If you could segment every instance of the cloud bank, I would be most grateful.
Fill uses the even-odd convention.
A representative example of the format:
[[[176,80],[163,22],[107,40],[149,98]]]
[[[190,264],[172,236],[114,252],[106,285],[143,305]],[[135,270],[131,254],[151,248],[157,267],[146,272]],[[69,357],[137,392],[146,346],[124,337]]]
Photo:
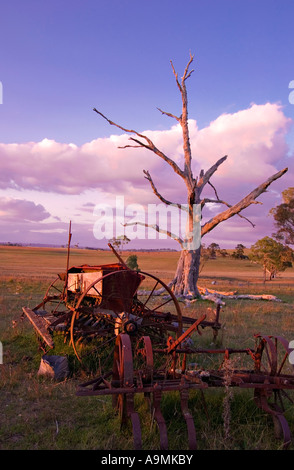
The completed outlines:
[[[55,216],[53,209],[49,214],[46,204],[40,205],[37,199],[37,193],[48,193],[48,198],[55,198],[61,205],[63,198],[85,194],[90,190],[99,190],[106,199],[117,194],[124,195],[127,201],[144,204],[158,202],[142,173],[143,169],[149,170],[159,191],[169,200],[185,203],[185,187],[180,177],[176,176],[166,163],[146,149],[118,149],[129,143],[129,135],[121,134],[103,138],[98,138],[81,146],[44,139],[40,142],[14,143],[8,144],[0,143],[0,188],[5,196],[0,199],[0,215],[10,221],[20,219],[40,222],[40,231],[43,223],[50,215]],[[198,129],[196,120],[189,120],[190,137],[193,159],[193,168],[194,176],[198,175],[201,169],[206,170],[224,155],[228,155],[227,159],[219,168],[212,180],[219,193],[220,198],[232,204],[238,201],[255,187],[282,168],[288,166],[290,171],[279,181],[275,182],[270,190],[271,197],[264,195],[260,198],[267,203],[257,216],[258,209],[251,207],[246,211],[254,217],[265,217],[268,209],[278,202],[281,190],[293,184],[292,179],[293,158],[287,157],[286,136],[292,121],[284,115],[281,105],[268,103],[263,105],[253,104],[247,109],[230,114],[223,114],[203,129]],[[183,162],[182,133],[179,125],[175,125],[166,130],[149,130],[142,132],[149,136],[159,149],[182,166]],[[17,191],[24,196],[27,191],[35,191],[36,197],[33,201],[10,198],[10,191]],[[91,212],[94,200],[83,201],[79,206],[72,207],[72,211]],[[208,212],[209,217],[221,208],[213,206]],[[214,196],[212,188],[207,187],[205,195]],[[238,219],[238,227],[245,222]],[[264,219],[264,229],[269,223]],[[227,237],[227,229],[222,233]]]
[[[41,204],[35,204],[34,202],[25,200],[18,199],[14,199],[9,197],[0,197],[0,221],[2,224],[7,223],[11,223],[16,224],[21,221],[26,222],[39,222],[47,219],[50,215]]]

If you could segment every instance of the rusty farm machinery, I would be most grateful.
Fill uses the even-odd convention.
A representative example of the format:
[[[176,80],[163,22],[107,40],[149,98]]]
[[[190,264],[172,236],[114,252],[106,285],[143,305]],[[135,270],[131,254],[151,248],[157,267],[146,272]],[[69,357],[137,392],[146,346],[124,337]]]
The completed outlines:
[[[287,341],[279,336],[255,334],[255,348],[234,348],[206,349],[197,347],[197,338],[204,328],[212,328],[214,340],[220,328],[220,305],[217,306],[214,318],[208,322],[205,314],[196,319],[182,315],[180,304],[170,288],[160,278],[148,273],[129,269],[116,251],[110,246],[118,259],[118,263],[92,266],[86,265],[69,267],[68,261],[65,273],[59,275],[49,287],[42,301],[33,308],[23,307],[23,312],[33,324],[43,351],[54,350],[54,333],[61,331],[68,340],[78,360],[83,364],[89,354],[99,363],[98,376],[78,386],[77,396],[112,396],[113,404],[119,413],[121,425],[130,424],[133,433],[134,449],[142,449],[142,436],[139,415],[135,408],[135,396],[142,393],[147,401],[154,421],[158,424],[161,450],[168,449],[168,428],[160,407],[163,395],[169,392],[179,392],[181,409],[186,423],[189,449],[197,449],[196,432],[193,417],[188,405],[190,391],[199,389],[203,397],[206,390],[225,386],[252,389],[255,404],[272,417],[276,436],[281,438],[283,447],[288,448],[291,442],[291,434],[285,415],[285,404],[288,400],[293,403],[290,391],[294,389],[294,372],[289,360],[291,350]],[[218,365],[213,367],[202,366],[200,357],[217,357]],[[237,367],[231,357],[246,357],[247,368]],[[101,351],[107,351],[104,357]]]
[[[171,290],[162,280],[150,273],[134,271],[128,268],[114,248],[110,245],[115,254],[119,259],[119,263],[91,266],[87,265],[73,266],[67,269],[65,273],[61,273],[49,286],[42,301],[32,309],[23,306],[23,312],[32,323],[36,331],[41,349],[45,352],[54,348],[54,333],[62,332],[72,347],[76,357],[82,364],[88,354],[93,355],[95,351],[114,341],[119,334],[127,334],[131,337],[149,336],[157,347],[164,347],[169,337],[173,336],[179,337],[186,328],[194,324],[195,319],[182,315],[180,304]],[[220,306],[218,306],[213,321],[201,321],[201,328],[211,327],[215,338],[221,326],[219,319]],[[85,345],[91,345],[89,350]],[[82,354],[86,348],[87,352]]]

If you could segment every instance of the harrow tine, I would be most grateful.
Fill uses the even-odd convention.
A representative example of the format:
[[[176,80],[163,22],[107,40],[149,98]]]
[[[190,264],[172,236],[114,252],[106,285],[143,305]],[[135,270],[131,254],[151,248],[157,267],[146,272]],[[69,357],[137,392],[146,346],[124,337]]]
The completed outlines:
[[[161,391],[157,391],[153,393],[153,399],[154,417],[157,423],[159,431],[160,437],[160,449],[163,450],[168,450],[168,440],[167,429],[165,421],[160,408],[160,403],[162,394]]]
[[[181,391],[180,389],[181,405],[181,409],[186,422],[188,434],[189,449],[192,450],[196,450],[197,448],[196,432],[193,418],[189,409],[188,406],[189,391],[186,389],[182,389]]]
[[[126,397],[126,407],[127,417],[130,418],[132,425],[133,436],[134,448],[136,450],[141,450],[142,448],[142,437],[140,421],[138,413],[134,411],[134,394],[127,394]]]
[[[130,416],[130,417],[132,424],[133,433],[134,449],[137,450],[141,450],[142,448],[142,444],[141,429],[139,417],[137,412],[132,412]]]
[[[282,438],[283,440],[283,449],[287,449],[291,443],[292,439],[291,432],[287,421],[283,413],[277,412],[273,415],[274,426],[275,426],[276,437],[278,438]]]
[[[282,411],[277,404],[269,404],[268,399],[267,393],[263,390],[259,390],[255,389],[254,398],[257,405],[260,408],[271,416],[273,420],[275,430],[276,438],[283,439],[283,448],[287,449],[291,443],[292,439],[291,432],[287,421]]]

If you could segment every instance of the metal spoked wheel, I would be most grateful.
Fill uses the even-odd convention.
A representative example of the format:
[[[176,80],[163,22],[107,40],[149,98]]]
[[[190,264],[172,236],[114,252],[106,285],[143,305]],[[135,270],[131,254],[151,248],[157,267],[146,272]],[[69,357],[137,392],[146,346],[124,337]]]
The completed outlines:
[[[157,342],[162,342],[161,338],[165,336],[168,331],[174,333],[177,338],[183,333],[183,320],[180,306],[177,299],[171,290],[164,282],[154,275],[144,272],[139,272],[145,277],[134,298],[133,303],[132,313],[137,316],[143,319],[142,326],[144,329],[144,334],[149,336],[155,346]]]
[[[135,449],[141,449],[141,428],[138,414],[134,410],[134,393],[132,393],[132,388],[134,384],[134,372],[133,365],[132,344],[129,335],[125,334],[121,334],[117,336],[114,352],[112,381],[113,385],[120,388],[126,388],[131,391],[128,393],[120,393],[114,396],[113,404],[116,408],[119,414],[121,427],[126,426],[128,422],[131,422]]]
[[[153,349],[151,341],[149,336],[144,336],[139,339],[135,347],[135,353],[137,365],[136,369],[139,370],[141,375],[140,378],[144,383],[152,383],[153,377],[154,364],[153,353]]]
[[[69,327],[72,311],[66,300],[65,281],[57,277],[49,286],[43,298],[42,302],[33,309],[33,312],[37,315],[43,318],[46,323],[46,328],[51,335],[55,332],[62,332],[64,335],[64,343],[68,339]],[[40,341],[42,343],[41,338]]]
[[[71,317],[70,333],[71,343],[78,361],[83,362],[83,353],[82,344],[90,340],[96,340],[102,337],[108,342],[114,341],[118,334],[125,333],[133,337],[147,335],[151,337],[154,344],[166,345],[166,341],[169,334],[174,334],[177,338],[182,332],[182,315],[177,299],[165,283],[151,274],[127,270],[120,270],[98,277],[83,293],[79,298]]]
[[[264,372],[272,376],[279,376],[284,375],[294,369],[293,365],[289,365],[288,357],[291,351],[289,347],[288,341],[284,338],[280,336],[264,336],[258,335],[257,338],[259,342],[256,349],[256,354],[258,357],[257,370]]]
[[[257,338],[259,342],[256,351],[257,363],[256,370],[266,374],[278,383],[280,379],[286,379],[292,377],[294,366],[288,362],[290,351],[288,340],[280,336],[263,336],[259,335]],[[276,438],[282,439],[284,448],[288,447],[291,441],[291,434],[290,429],[284,414],[289,403],[294,404],[292,397],[284,390],[278,387],[276,388],[267,389],[261,388],[256,388],[254,392],[255,401],[257,405],[271,416],[273,420]]]
[[[49,286],[46,292],[41,305],[42,305],[45,310],[49,313],[54,315],[58,313],[65,308],[64,301],[65,300],[64,293],[64,282],[58,276]]]
[[[144,384],[152,385],[154,381],[158,379],[158,377],[154,377],[154,360],[152,343],[149,336],[144,336],[138,340],[135,351],[136,353],[137,370],[140,371],[140,377],[137,379]],[[168,436],[166,423],[160,407],[162,398],[162,392],[158,386],[158,389],[152,393],[148,392],[144,393],[145,398],[151,415],[157,424],[159,432],[160,442],[160,450],[168,450]]]

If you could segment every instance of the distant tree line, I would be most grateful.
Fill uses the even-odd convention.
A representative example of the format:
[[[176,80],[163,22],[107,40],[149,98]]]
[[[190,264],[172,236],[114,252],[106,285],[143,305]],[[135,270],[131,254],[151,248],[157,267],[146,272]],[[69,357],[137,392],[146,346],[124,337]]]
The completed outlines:
[[[219,244],[218,244],[214,242],[208,246],[206,247],[203,243],[202,246],[202,255],[204,259],[216,259],[217,256],[225,258],[226,257],[231,257],[237,259],[249,259],[249,258],[246,254],[245,256],[244,250],[247,248],[242,244],[237,244],[233,252],[230,252],[225,249],[220,248]]]
[[[4,242],[2,243],[0,243],[2,246],[24,246],[20,243]]]

